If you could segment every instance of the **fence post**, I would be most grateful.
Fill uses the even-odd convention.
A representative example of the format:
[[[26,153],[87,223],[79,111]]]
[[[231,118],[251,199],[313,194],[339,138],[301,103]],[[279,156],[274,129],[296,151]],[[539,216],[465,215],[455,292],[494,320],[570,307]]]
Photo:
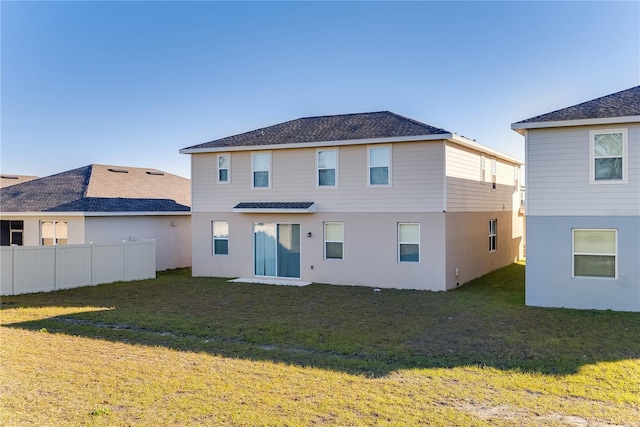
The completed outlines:
[[[91,252],[90,250],[91,256],[91,286],[95,285],[95,258],[94,243],[90,241],[91,248]]]
[[[12,245],[12,270],[13,268],[12,275],[11,294],[15,296],[15,286],[17,267],[17,245]]]

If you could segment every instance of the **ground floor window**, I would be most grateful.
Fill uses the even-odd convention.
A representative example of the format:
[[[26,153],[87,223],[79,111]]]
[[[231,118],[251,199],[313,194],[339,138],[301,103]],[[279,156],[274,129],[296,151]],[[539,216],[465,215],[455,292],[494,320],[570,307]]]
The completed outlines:
[[[420,258],[420,225],[417,223],[398,223],[398,258],[399,262],[419,262]]]
[[[324,225],[324,239],[325,259],[336,259],[340,260],[343,259],[343,246],[344,242],[343,223],[339,222],[326,222]]]
[[[259,276],[293,278],[300,278],[300,224],[255,223],[254,224],[254,275]]]
[[[493,252],[497,250],[497,219],[491,219],[493,220],[489,220],[489,252]]]
[[[66,221],[41,221],[40,224],[41,245],[66,245],[68,241],[68,225]]]
[[[573,229],[573,277],[594,277],[617,278],[617,230],[613,229]]]
[[[213,246],[213,255],[228,255],[229,229],[227,221],[213,221],[212,224]]]
[[[23,239],[24,221],[20,220],[1,220],[0,223],[1,234],[0,239],[0,246],[9,246],[14,245],[23,246]]]

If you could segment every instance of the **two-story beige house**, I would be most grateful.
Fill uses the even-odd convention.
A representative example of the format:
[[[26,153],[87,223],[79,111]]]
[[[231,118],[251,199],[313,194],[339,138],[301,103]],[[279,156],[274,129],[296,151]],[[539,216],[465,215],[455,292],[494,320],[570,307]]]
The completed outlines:
[[[245,281],[299,284],[310,282],[445,291],[517,260],[522,254],[523,220],[520,208],[520,173],[521,161],[458,135],[390,112],[366,113],[303,118],[185,148],[179,152],[192,155],[192,256],[193,276],[241,277]]]

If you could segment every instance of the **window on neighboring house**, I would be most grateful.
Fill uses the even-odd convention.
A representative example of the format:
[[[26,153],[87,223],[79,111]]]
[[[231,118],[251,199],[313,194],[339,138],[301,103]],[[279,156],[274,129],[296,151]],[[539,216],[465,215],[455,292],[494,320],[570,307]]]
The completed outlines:
[[[497,250],[497,219],[491,219],[493,220],[489,220],[489,248],[490,252],[493,252]]]
[[[271,158],[271,153],[268,152],[264,153],[254,153],[252,156],[252,168],[253,174],[252,178],[253,182],[253,188],[270,188],[270,180]]]
[[[339,222],[324,222],[324,237],[325,259],[343,259],[344,233],[343,223]]]
[[[218,183],[230,183],[230,164],[231,160],[229,154],[220,154],[217,156],[218,164]]]
[[[370,186],[385,185],[391,185],[391,148],[387,146],[385,147],[369,147],[368,152],[368,162],[369,166],[368,173],[369,177],[368,181]]]
[[[317,185],[320,187],[336,187],[338,182],[337,179],[337,150],[317,150]]]
[[[591,152],[590,183],[623,183],[627,182],[627,129],[617,129],[615,130],[608,130],[590,131],[590,150]]]
[[[573,277],[588,277],[617,278],[617,230],[613,229],[573,229]]]
[[[486,158],[484,153],[481,153],[480,160],[480,165],[481,181],[482,183],[487,182],[487,173],[486,171],[487,167],[486,162]]]
[[[520,169],[518,166],[514,166],[514,186],[516,187],[516,191],[519,190],[520,174]]]
[[[0,243],[1,246],[11,246],[13,245],[22,246],[23,244],[24,221],[20,220],[0,220],[0,228],[1,232]]]
[[[497,187],[497,163],[496,159],[491,159],[491,164],[492,188],[494,191]]]
[[[66,245],[68,241],[68,227],[66,221],[41,221],[40,226],[41,241],[41,245]]]
[[[212,221],[213,247],[213,255],[228,255],[228,239],[229,241],[228,222],[226,221]]]
[[[398,223],[398,256],[399,262],[420,262],[420,225],[417,223]]]

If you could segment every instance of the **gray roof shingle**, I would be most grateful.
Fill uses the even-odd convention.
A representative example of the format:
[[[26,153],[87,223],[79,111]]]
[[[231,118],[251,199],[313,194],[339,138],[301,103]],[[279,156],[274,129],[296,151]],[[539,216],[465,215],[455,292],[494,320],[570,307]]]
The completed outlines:
[[[83,167],[7,187],[0,189],[0,212],[7,212],[174,212],[190,211],[190,183],[188,179],[151,169],[98,165],[89,165]],[[118,170],[128,172],[112,172]]]
[[[640,116],[640,86],[636,86],[625,90],[555,111],[537,116],[516,123],[512,126],[517,129],[519,124],[559,121],[594,119],[636,116]]]
[[[213,148],[236,147],[244,147],[268,145],[324,142],[399,137],[448,134],[452,133],[388,111],[377,112],[311,117],[302,118],[200,144],[185,148],[184,150]]]

